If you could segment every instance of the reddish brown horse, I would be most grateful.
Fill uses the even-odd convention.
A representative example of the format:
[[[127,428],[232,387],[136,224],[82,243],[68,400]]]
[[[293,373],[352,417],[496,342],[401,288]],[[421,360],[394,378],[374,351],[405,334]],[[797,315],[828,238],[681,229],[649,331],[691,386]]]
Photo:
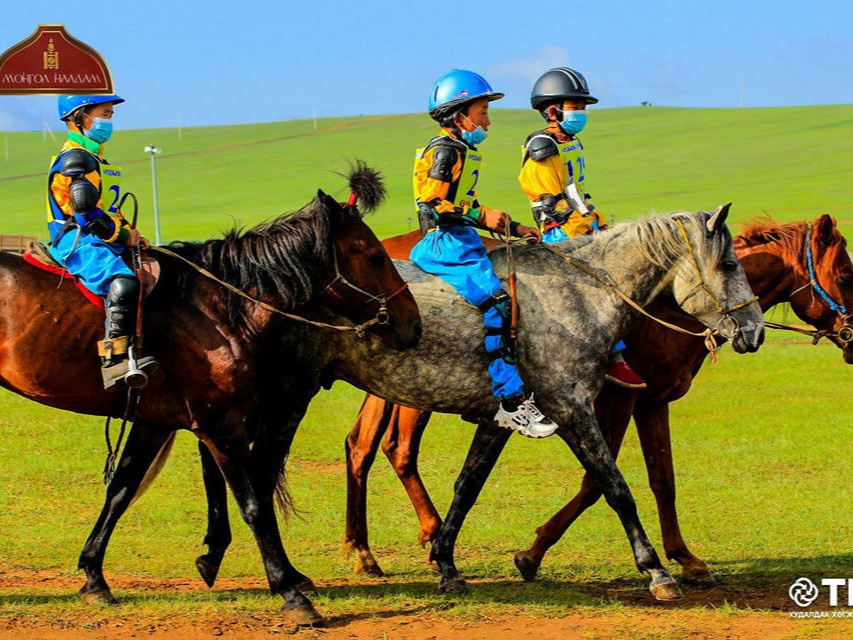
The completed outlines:
[[[615,456],[618,452],[633,413],[647,467],[650,484],[657,501],[666,555],[683,566],[682,578],[694,584],[711,585],[714,581],[705,563],[690,552],[680,533],[675,505],[675,483],[669,429],[669,404],[686,394],[707,353],[702,340],[673,332],[642,317],[625,338],[628,347],[626,355],[632,367],[648,381],[648,389],[633,392],[606,384],[596,402],[596,414]],[[817,284],[828,296],[848,309],[853,309],[853,267],[846,251],[846,243],[831,217],[824,215],[811,224],[803,222],[786,224],[764,221],[748,224],[741,236],[735,239],[735,247],[750,283],[764,310],[787,301],[800,319],[827,333],[844,351],[845,362],[853,364],[853,349],[836,334],[850,335],[850,322],[844,312],[833,310],[812,285],[806,256],[812,254]],[[346,545],[357,553],[356,572],[383,575],[368,546],[366,499],[368,474],[380,444],[411,499],[420,522],[419,543],[432,541],[442,523],[416,469],[420,440],[431,414],[394,404],[368,395],[346,441],[348,489]],[[537,529],[537,537],[531,549],[516,554],[515,563],[525,580],[533,580],[546,550],[556,542],[576,518],[602,496],[592,479],[585,476],[579,494],[548,522]],[[701,326],[686,319],[673,302],[661,301],[650,309],[654,315],[697,332]],[[392,257],[403,259],[420,236],[417,232],[383,241]]]
[[[270,344],[279,344],[284,333],[299,325],[234,294],[173,257],[162,257],[162,278],[146,302],[144,318],[147,351],[156,356],[161,365],[143,394],[137,419],[107,493],[105,507],[81,555],[79,565],[88,578],[80,594],[88,601],[107,602],[114,600],[101,571],[107,544],[116,523],[137,493],[154,461],[166,451],[176,429],[190,429],[204,444],[228,482],[260,548],[271,590],[284,598],[285,617],[299,623],[313,617],[313,607],[297,588],[303,577],[289,563],[280,539],[273,507],[273,491],[290,443],[287,435],[276,438],[249,432],[249,415],[265,379],[261,365]],[[242,232],[232,232],[223,239],[172,245],[173,252],[203,267],[223,281],[275,307],[304,314],[330,310],[360,324],[380,315],[382,322],[371,327],[389,347],[400,349],[415,345],[421,332],[418,308],[382,246],[353,205],[344,207],[321,192],[311,207]],[[0,385],[45,405],[91,415],[120,416],[125,398],[103,392],[95,343],[103,334],[103,312],[85,303],[73,286],[57,287],[57,279],[10,254],[0,252]],[[374,196],[384,192],[372,173],[351,174],[351,185],[369,189]]]

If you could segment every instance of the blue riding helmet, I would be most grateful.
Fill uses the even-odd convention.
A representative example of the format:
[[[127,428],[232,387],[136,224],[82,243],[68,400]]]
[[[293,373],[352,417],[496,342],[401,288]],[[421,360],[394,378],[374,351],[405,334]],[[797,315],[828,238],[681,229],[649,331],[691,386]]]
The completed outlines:
[[[503,93],[495,92],[486,80],[478,74],[467,70],[455,69],[440,77],[433,85],[429,98],[429,115],[436,120],[440,120],[446,117],[466,103],[479,98],[487,98],[490,102],[504,97]]]
[[[71,95],[69,96],[60,96],[58,99],[58,110],[60,119],[64,120],[79,108],[100,104],[107,103],[119,104],[125,101],[125,100],[116,95],[103,95],[93,96]]]

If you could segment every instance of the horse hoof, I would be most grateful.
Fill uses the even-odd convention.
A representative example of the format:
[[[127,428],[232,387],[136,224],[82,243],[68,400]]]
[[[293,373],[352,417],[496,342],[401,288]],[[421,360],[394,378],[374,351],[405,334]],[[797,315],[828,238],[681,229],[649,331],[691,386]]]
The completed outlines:
[[[309,602],[305,604],[296,605],[289,608],[285,607],[282,610],[283,625],[290,631],[294,631],[304,627],[322,627],[326,624],[325,620]]]
[[[117,601],[108,588],[89,591],[85,591],[83,588],[79,592],[79,598],[85,603],[91,605],[108,605],[115,604]]]
[[[443,583],[439,586],[441,591],[447,594],[463,595],[469,593],[470,589],[463,578],[454,578]]]
[[[682,570],[681,578],[684,582],[693,586],[703,588],[711,588],[716,586],[716,580],[711,574],[707,567],[697,568],[693,569],[686,567]]]
[[[205,555],[203,555],[196,558],[195,564],[200,576],[209,589],[213,587],[217,578],[219,569],[219,564],[214,564],[209,561]]]
[[[514,563],[522,578],[526,582],[532,582],[536,577],[538,572],[539,564],[534,562],[527,556],[526,552],[519,551],[514,556]]]
[[[383,571],[371,554],[359,554],[354,567],[354,573],[360,575],[368,575],[376,577],[382,577],[385,575]]]
[[[656,600],[663,601],[674,601],[682,599],[683,595],[675,579],[670,576],[654,579],[650,586],[650,591]]]

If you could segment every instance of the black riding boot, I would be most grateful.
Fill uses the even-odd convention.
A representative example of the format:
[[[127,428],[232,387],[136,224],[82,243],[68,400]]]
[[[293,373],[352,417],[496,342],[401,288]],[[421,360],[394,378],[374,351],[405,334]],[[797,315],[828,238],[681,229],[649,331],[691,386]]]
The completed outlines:
[[[138,357],[138,348],[136,352],[136,367],[132,369],[129,359],[129,349],[133,348],[133,337],[135,333],[136,314],[140,284],[136,278],[128,277],[118,277],[112,281],[106,301],[106,339],[101,343],[102,373],[105,391],[115,391],[125,386],[144,387],[149,376],[159,365],[153,357]]]

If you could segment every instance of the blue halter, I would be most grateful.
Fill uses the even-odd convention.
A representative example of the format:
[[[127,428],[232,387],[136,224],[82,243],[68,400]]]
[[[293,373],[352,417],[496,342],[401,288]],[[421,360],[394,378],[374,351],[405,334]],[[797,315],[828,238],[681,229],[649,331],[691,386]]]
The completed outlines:
[[[809,225],[806,236],[806,253],[808,272],[810,283],[814,291],[824,300],[831,310],[846,316],[848,311],[844,306],[835,302],[832,298],[820,285],[818,281],[814,270],[810,239],[811,239],[811,226]]]

